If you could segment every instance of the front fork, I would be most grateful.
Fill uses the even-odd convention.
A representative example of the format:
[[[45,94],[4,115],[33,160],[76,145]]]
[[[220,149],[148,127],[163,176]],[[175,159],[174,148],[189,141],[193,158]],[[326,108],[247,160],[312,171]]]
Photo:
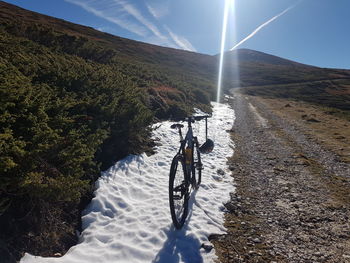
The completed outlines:
[[[188,147],[186,148],[185,149],[185,159],[186,175],[189,180],[188,181],[192,183],[193,179],[192,176],[192,172],[193,154],[193,148],[189,147]]]
[[[189,180],[194,187],[195,179],[195,175],[193,170],[192,170],[194,165],[194,169],[198,168],[201,169],[201,167],[197,167],[199,164],[199,166],[202,164],[198,163],[194,163],[194,148],[196,147],[197,152],[199,147],[197,137],[194,137],[192,147],[186,147],[184,153],[185,159],[186,175]]]

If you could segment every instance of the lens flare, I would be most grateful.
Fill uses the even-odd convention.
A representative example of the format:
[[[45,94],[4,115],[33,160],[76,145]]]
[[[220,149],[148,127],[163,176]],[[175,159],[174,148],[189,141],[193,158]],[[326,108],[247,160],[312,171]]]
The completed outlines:
[[[227,27],[229,11],[231,3],[234,0],[225,0],[225,4],[224,13],[222,30],[221,41],[220,55],[219,70],[217,88],[217,101],[219,104],[221,96],[222,80],[223,67],[225,43],[226,39]]]

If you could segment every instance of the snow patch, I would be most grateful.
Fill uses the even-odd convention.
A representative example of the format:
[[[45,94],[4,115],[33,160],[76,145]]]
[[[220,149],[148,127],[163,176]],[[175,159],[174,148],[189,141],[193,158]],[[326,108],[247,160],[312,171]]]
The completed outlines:
[[[213,117],[208,120],[209,138],[214,139],[215,145],[213,152],[202,156],[204,167],[202,174],[202,183],[199,189],[192,193],[189,203],[189,212],[186,223],[181,230],[175,230],[172,224],[169,208],[168,197],[168,180],[171,161],[179,146],[179,137],[175,130],[170,129],[171,122],[165,121],[154,126],[159,126],[154,132],[153,136],[160,139],[161,145],[157,148],[157,152],[154,156],[141,155],[137,156],[131,155],[118,162],[101,176],[96,185],[95,196],[82,215],[83,229],[78,244],[70,249],[62,258],[44,258],[27,254],[21,259],[21,263],[48,263],[52,262],[63,263],[124,263],[144,263],[213,262],[216,258],[214,249],[209,252],[200,247],[204,243],[208,243],[208,236],[213,233],[218,234],[226,232],[223,226],[225,208],[223,204],[230,199],[229,193],[234,191],[231,176],[226,164],[227,160],[233,153],[233,146],[226,130],[231,129],[234,121],[234,112],[228,105],[213,103],[214,108]],[[194,125],[194,134],[200,134],[199,141],[204,143],[205,137],[205,125],[203,121]],[[224,172],[221,176],[216,172],[221,168]]]

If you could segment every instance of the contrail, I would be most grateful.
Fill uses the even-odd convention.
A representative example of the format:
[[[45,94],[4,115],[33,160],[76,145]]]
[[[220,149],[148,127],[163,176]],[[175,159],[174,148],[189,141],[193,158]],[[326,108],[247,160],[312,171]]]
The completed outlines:
[[[297,3],[289,7],[283,11],[266,22],[261,25],[252,32],[252,33],[242,40],[240,42],[230,49],[231,52],[233,50],[245,42],[249,39],[251,38],[263,28],[278,18],[286,13],[290,10],[296,7],[301,1],[298,1]]]

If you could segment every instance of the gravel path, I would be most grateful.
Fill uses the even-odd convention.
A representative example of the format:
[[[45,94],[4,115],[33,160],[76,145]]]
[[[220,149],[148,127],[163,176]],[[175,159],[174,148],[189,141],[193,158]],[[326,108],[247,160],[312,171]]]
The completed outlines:
[[[305,135],[304,128],[297,123],[282,119],[271,112],[267,106],[257,99],[235,93],[232,103],[236,114],[236,119],[232,136],[236,146],[235,153],[230,163],[230,168],[236,183],[236,193],[232,195],[232,201],[226,205],[228,212],[226,219],[227,235],[211,237],[222,262],[350,262],[350,165],[340,162],[338,157],[332,153],[325,150],[311,138]]]

